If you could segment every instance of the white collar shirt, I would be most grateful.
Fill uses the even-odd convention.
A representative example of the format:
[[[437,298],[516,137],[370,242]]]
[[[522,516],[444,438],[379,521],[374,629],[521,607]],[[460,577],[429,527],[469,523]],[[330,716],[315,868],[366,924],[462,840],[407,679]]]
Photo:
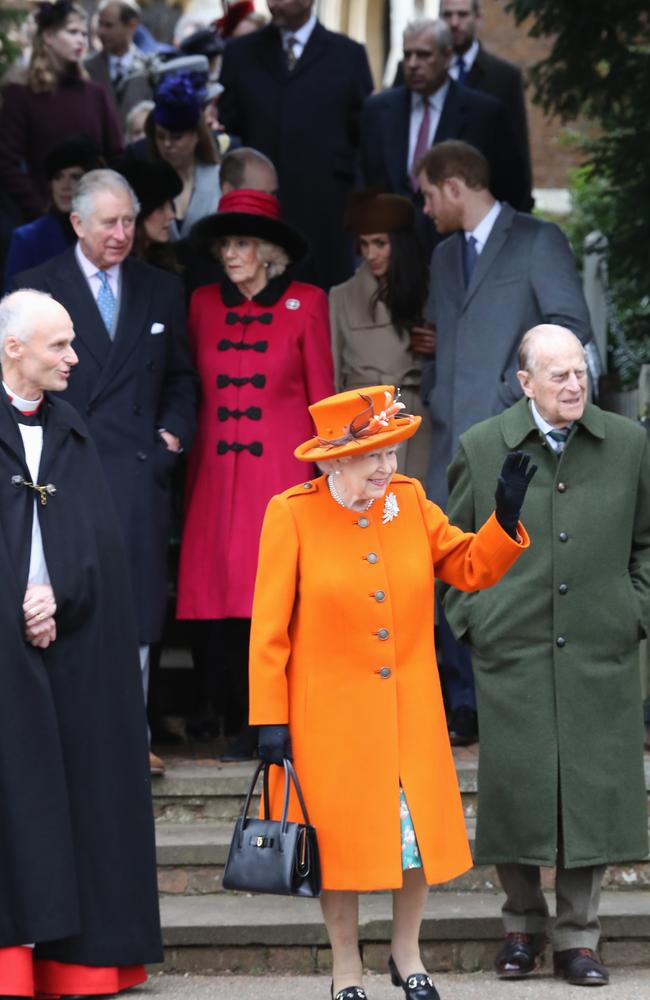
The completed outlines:
[[[468,241],[470,237],[474,237],[476,244],[476,252],[480,255],[485,246],[494,225],[503,207],[499,201],[495,201],[494,205],[472,231],[465,231],[465,240]]]
[[[78,242],[75,247],[75,255],[80,268],[89,285],[93,298],[96,300],[102,285],[100,274],[100,269],[86,257],[81,249],[80,245]],[[119,298],[121,275],[121,264],[116,264],[105,270],[113,296],[116,300]]]
[[[317,22],[317,17],[313,13],[303,26],[295,31],[291,31],[286,29],[281,29],[282,46],[286,54],[288,49],[288,42],[289,38],[294,38],[293,50],[296,60],[301,57]]]
[[[108,60],[109,74],[112,81],[119,77],[126,77],[131,73],[135,56],[137,52],[136,47],[132,44],[126,53],[120,56],[114,54],[108,53]]]
[[[427,144],[428,149],[433,143],[449,88],[449,81],[447,80],[440,88],[426,97],[411,92],[408,159],[407,160],[407,169],[410,170],[412,165],[420,129],[425,113],[425,103],[429,104],[429,132]]]
[[[550,436],[551,432],[559,429],[546,421],[541,415],[537,409],[532,398],[529,404],[532,417],[536,425],[545,438],[550,448],[556,453],[560,453],[564,447],[564,443],[556,440]],[[568,430],[572,428],[573,423],[567,425]]]
[[[466,73],[470,72],[478,54],[480,47],[478,41],[475,40],[468,49],[461,57],[464,64]],[[449,71],[450,76],[457,81],[459,74],[458,55],[454,55]]]

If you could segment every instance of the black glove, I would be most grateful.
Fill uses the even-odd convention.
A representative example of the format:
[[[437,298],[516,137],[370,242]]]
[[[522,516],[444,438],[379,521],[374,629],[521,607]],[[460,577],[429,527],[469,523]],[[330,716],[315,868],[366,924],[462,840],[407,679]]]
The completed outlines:
[[[258,745],[258,754],[260,759],[268,763],[276,764],[281,766],[284,758],[292,759],[291,739],[288,724],[276,724],[259,726]]]
[[[520,511],[523,504],[528,486],[537,469],[537,465],[530,465],[530,455],[519,451],[509,453],[506,457],[500,474],[498,478],[495,496],[496,507],[495,512],[496,517],[503,530],[513,538],[517,539],[517,527]]]

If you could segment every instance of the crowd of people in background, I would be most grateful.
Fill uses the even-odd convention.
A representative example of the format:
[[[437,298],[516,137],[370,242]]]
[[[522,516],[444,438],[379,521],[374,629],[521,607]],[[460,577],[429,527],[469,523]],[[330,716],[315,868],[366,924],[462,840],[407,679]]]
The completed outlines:
[[[439,19],[415,19],[404,29],[402,61],[392,86],[376,89],[364,46],[321,25],[311,0],[268,0],[268,19],[240,0],[209,24],[183,15],[169,40],[153,37],[135,0],[100,0],[92,14],[73,0],[44,0],[28,18],[26,54],[7,73],[0,90],[0,258],[7,307],[1,420],[25,422],[36,394],[62,387],[28,375],[14,341],[28,340],[53,301],[66,313],[76,336],[65,398],[84,424],[63,413],[81,442],[89,434],[108,485],[111,527],[125,545],[124,592],[131,598],[145,703],[167,629],[185,621],[195,671],[186,734],[225,738],[218,751],[224,761],[250,760],[257,752],[257,730],[249,722],[249,650],[256,569],[265,510],[271,498],[318,474],[313,460],[293,453],[311,434],[310,409],[333,393],[362,394],[367,386],[394,387],[420,432],[405,434],[393,469],[419,484],[403,503],[432,501],[468,532],[478,531],[491,512],[493,481],[508,451],[523,446],[540,466],[530,505],[531,546],[502,584],[484,594],[462,595],[450,585],[471,586],[471,574],[450,569],[435,597],[436,639],[447,739],[459,746],[483,740],[477,845],[482,861],[497,863],[507,897],[497,972],[507,979],[533,972],[548,921],[536,865],[559,862],[558,917],[553,936],[557,974],[584,986],[608,981],[598,955],[598,896],[605,864],[641,851],[640,700],[633,695],[635,645],[645,630],[650,589],[647,444],[640,429],[624,427],[594,406],[599,365],[573,251],[559,226],[533,216],[533,177],[521,70],[482,47],[479,0],[441,0]],[[393,980],[411,997],[438,997],[412,942],[395,953]],[[579,680],[559,691],[552,686],[558,657],[576,656],[602,744],[581,731],[574,705],[584,703]],[[593,449],[600,442],[627,463],[640,501],[636,505],[614,488]],[[535,733],[528,716],[501,731],[531,694],[528,664],[535,658],[548,695]],[[614,506],[564,510],[574,484],[572,462]],[[425,867],[434,868],[435,841],[417,782],[411,787]],[[602,756],[601,785],[587,798],[573,770],[580,753]],[[148,941],[135,955],[120,943],[107,966],[131,965],[155,958],[156,926],[148,923]],[[424,652],[432,665],[434,590],[422,576]],[[618,635],[614,611],[602,612],[610,588],[613,602],[634,603],[634,620]],[[528,784],[525,767],[536,775],[528,805],[503,793],[505,771],[514,790]],[[592,671],[595,641],[600,656],[619,664],[606,683]],[[612,740],[603,738],[625,679],[627,693]],[[347,975],[361,972],[345,953],[334,977],[341,997]],[[527,543],[512,525],[509,553],[495,579]],[[40,942],[43,931],[27,922],[17,936]],[[92,944],[74,959],[94,964],[102,952]],[[149,746],[150,773],[162,774],[166,764]],[[52,623],[31,645],[57,644]],[[466,855],[451,848],[445,879]],[[337,904],[329,902],[328,929],[336,938]],[[421,532],[439,532],[437,516],[426,514]],[[602,544],[613,518],[619,526],[618,541]],[[445,564],[445,538],[436,534],[435,558]],[[552,631],[555,654],[545,647],[540,620]],[[614,760],[630,778],[612,787]],[[554,539],[544,556],[535,546],[541,535]],[[55,614],[45,599],[37,612],[53,623]],[[293,529],[288,514],[281,526],[290,549]],[[268,614],[277,596],[269,566]],[[63,923],[71,934],[78,918],[72,908]],[[579,586],[587,589],[578,608],[570,604]],[[312,558],[328,560],[324,539]],[[567,565],[568,540],[580,551]],[[79,445],[79,470],[91,461]],[[410,994],[406,973],[421,977]],[[509,675],[496,693],[497,670]],[[13,363],[21,381],[7,384]],[[584,542],[572,542],[587,520]]]

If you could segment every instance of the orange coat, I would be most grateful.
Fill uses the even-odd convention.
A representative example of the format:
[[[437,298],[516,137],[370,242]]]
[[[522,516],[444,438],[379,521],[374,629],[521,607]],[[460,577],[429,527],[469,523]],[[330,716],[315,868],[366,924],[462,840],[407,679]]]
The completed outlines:
[[[252,724],[289,723],[296,768],[319,840],[324,888],[364,891],[402,886],[399,789],[402,784],[410,810],[428,883],[446,881],[469,869],[471,861],[441,695],[433,638],[434,576],[463,590],[478,590],[496,583],[530,543],[520,524],[521,544],[508,537],[492,516],[475,536],[451,526],[442,511],[427,499],[418,481],[396,474],[390,485],[401,511],[390,523],[382,524],[383,500],[363,515],[335,504],[323,476],[271,498],[263,525],[254,600],[250,657],[250,720]],[[272,789],[274,815],[280,810],[278,772]]]

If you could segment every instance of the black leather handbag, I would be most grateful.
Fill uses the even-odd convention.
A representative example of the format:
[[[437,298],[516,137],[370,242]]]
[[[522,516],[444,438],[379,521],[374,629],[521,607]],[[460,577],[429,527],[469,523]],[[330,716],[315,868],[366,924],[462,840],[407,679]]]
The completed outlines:
[[[319,897],[321,889],[321,875],[316,831],[310,824],[301,789],[292,763],[286,757],[283,762],[284,772],[284,794],[281,820],[275,821],[269,818],[269,765],[263,762],[258,765],[247,794],[242,816],[237,819],[223,878],[223,887],[228,890],[310,897]],[[263,770],[263,818],[253,819],[248,817],[251,800],[259,775]],[[304,823],[288,822],[287,817],[291,784],[294,785],[303,816]]]

